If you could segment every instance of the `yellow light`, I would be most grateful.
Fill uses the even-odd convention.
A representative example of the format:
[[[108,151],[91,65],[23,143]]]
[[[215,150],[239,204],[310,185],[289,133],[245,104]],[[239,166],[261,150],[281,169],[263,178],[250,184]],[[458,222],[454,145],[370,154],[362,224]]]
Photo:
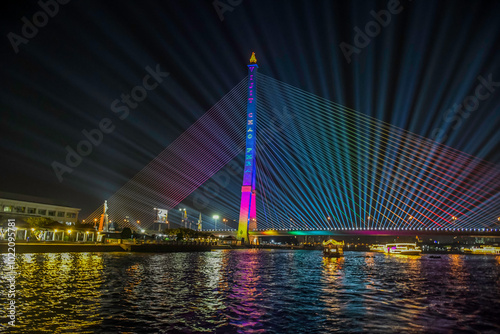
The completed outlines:
[[[252,52],[252,54],[250,60],[250,64],[256,64],[257,62],[257,60],[255,56],[255,52]]]
[[[34,232],[36,230],[33,228],[30,230]]]
[[[55,228],[54,233],[58,232],[57,228],[56,230]]]
[[[71,230],[66,231],[69,233],[70,233],[73,231]]]
[[[89,231],[86,231],[87,234],[89,234]]]

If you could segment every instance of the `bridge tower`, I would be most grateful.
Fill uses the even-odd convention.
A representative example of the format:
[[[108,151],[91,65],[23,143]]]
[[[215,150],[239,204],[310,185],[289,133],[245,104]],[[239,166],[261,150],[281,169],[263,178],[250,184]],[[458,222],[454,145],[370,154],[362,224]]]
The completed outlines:
[[[254,51],[253,51],[248,68],[248,86],[247,109],[246,138],[245,158],[241,200],[240,209],[238,230],[237,239],[246,244],[250,244],[248,230],[256,228],[256,192],[255,188],[256,178],[255,152],[256,142],[256,128],[257,80],[257,72],[258,66]]]

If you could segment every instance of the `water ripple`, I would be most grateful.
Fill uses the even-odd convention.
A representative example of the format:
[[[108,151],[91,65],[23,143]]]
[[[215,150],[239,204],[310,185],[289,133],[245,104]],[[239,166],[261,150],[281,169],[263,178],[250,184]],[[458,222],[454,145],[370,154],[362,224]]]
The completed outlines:
[[[25,254],[17,256],[17,324],[9,333],[288,333],[333,333],[337,332],[398,333],[500,332],[500,262],[498,257],[454,255],[445,255],[440,258],[391,256],[373,253],[347,252],[343,259],[323,259],[319,251],[243,250],[223,251],[200,253],[144,254],[109,253]],[[1,275],[5,279],[6,258],[2,256]],[[3,308],[0,315],[3,325],[8,321]],[[0,299],[5,306],[7,296],[2,292]]]

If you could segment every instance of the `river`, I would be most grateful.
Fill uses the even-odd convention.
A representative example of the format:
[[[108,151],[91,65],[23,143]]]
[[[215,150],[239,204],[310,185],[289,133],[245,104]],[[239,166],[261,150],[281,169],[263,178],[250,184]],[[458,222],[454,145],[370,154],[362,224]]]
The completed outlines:
[[[500,333],[500,256],[463,255],[417,256],[396,256],[367,252],[346,252],[344,258],[324,259],[320,251],[290,250],[219,250],[213,252],[153,254],[121,253],[18,254],[16,258],[16,320],[14,328],[7,326],[6,307],[2,307],[0,331],[14,333],[345,333],[351,332],[382,333]],[[7,306],[6,256],[2,255],[2,283],[1,304]]]

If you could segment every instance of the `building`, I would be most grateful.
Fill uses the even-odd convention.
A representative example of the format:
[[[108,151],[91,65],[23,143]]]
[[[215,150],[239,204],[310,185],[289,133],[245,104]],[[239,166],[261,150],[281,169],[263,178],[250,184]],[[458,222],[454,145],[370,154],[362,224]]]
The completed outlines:
[[[47,217],[62,224],[73,225],[77,222],[80,209],[61,205],[56,205],[52,200],[37,197],[15,194],[0,192],[0,216],[12,218],[39,217]]]

